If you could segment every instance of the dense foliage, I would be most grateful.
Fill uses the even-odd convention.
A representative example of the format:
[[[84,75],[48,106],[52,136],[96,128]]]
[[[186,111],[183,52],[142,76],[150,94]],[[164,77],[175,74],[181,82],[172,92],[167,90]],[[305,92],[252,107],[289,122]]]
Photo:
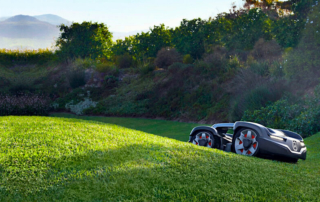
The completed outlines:
[[[57,50],[51,53],[47,52],[41,56],[45,62],[34,64],[32,54],[25,53],[2,55],[7,68],[0,68],[1,74],[0,87],[3,92],[13,93],[17,91],[32,92],[48,92],[58,104],[56,110],[66,110],[78,113],[124,116],[135,116],[158,117],[191,121],[235,121],[241,119],[246,110],[253,111],[279,100],[286,91],[301,96],[306,86],[311,89],[317,84],[317,60],[312,58],[316,56],[317,49],[310,38],[316,40],[316,26],[310,26],[316,22],[317,2],[309,1],[289,1],[285,2],[271,1],[247,1],[242,9],[232,8],[229,13],[222,13],[213,18],[205,20],[199,18],[190,20],[183,19],[177,28],[169,28],[162,24],[150,28],[150,30],[115,42],[111,41],[111,34],[105,25],[91,22],[75,23],[70,26],[61,25],[62,34],[57,42]],[[305,70],[311,71],[314,78],[311,83],[304,79],[292,81],[293,75],[303,76]],[[24,60],[28,67],[17,67],[10,60],[21,60],[23,54],[27,55]],[[78,90],[86,92],[88,88],[95,93],[87,97],[80,96]],[[300,42],[301,34],[304,43],[294,47]],[[46,63],[50,57],[55,63]],[[285,23],[289,23],[292,27],[287,29]]]
[[[319,53],[320,49],[319,47],[320,43],[320,29],[319,25],[320,21],[319,16],[320,8],[316,2],[312,7],[312,9],[306,20],[305,24],[305,28],[303,31],[303,38],[299,44],[291,53],[287,55],[285,64],[284,69],[287,77],[296,79],[297,80],[308,80],[317,79],[317,76],[319,73],[320,60],[317,53]]]
[[[101,24],[89,22],[84,22],[80,24],[76,23],[71,24],[73,25],[67,26],[63,24],[59,26],[61,32],[62,32],[60,36],[57,40],[56,44],[59,48],[58,55],[63,58],[69,58],[74,59],[78,57],[83,58],[90,57],[88,58],[94,59],[105,56],[109,56],[110,47],[112,43],[112,35],[109,31],[107,27],[102,22]]]
[[[30,64],[34,64],[43,65],[48,63],[49,62],[58,60],[56,54],[52,51],[48,49],[30,50],[15,50],[1,49],[0,52],[0,65],[7,67],[10,67],[19,65],[21,66]]]
[[[247,110],[241,120],[255,122],[263,124],[273,128],[278,128],[285,129],[297,132],[305,137],[312,135],[320,130],[320,125],[319,121],[320,117],[320,85],[315,88],[314,96],[301,99],[286,97],[258,110],[251,111]]]
[[[44,95],[43,95],[18,94],[20,95],[0,95],[0,116],[17,115],[33,115],[45,116],[49,114],[51,102],[50,98]]]

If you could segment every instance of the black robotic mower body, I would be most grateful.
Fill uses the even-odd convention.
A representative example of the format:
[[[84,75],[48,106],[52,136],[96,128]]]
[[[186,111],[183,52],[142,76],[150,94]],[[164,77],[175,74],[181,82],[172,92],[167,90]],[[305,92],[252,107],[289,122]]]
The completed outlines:
[[[232,151],[238,154],[250,156],[277,156],[295,162],[299,159],[305,160],[306,158],[307,149],[302,138],[299,134],[289,131],[277,129],[268,128],[260,124],[249,122],[238,121],[234,123],[217,123],[210,127],[206,126],[194,127],[190,134],[189,141],[190,142],[197,145],[220,149],[228,152]],[[229,129],[233,130],[233,134],[227,133]]]

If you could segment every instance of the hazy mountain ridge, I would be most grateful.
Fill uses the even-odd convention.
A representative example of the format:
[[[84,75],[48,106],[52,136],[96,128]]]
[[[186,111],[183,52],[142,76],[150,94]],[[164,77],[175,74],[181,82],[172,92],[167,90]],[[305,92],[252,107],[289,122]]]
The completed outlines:
[[[41,15],[33,16],[33,17],[41,21],[47,22],[54,25],[61,25],[59,24],[71,25],[71,22],[68,20],[56,15],[50,14],[43,14],[45,15]]]
[[[27,15],[19,15],[8,17],[9,16],[1,17],[0,18],[0,22],[3,21],[7,20],[7,19],[19,16],[25,16],[32,17],[40,21],[46,22],[51,24],[54,25],[59,25],[61,24],[70,25],[71,23],[72,22],[68,20],[56,15],[50,14],[44,14],[42,15],[31,16]]]
[[[51,47],[54,42],[54,39],[58,38],[60,32],[57,26],[61,24],[70,25],[72,22],[59,16],[51,14],[46,14],[42,15],[31,16],[27,15],[18,15],[10,17],[0,17],[0,48],[5,48],[10,49],[19,47],[23,48],[34,49],[42,48]],[[141,32],[142,31],[146,32],[149,30],[135,30],[137,31],[123,32],[115,32],[111,31],[113,34],[113,40],[115,41],[118,39],[125,39],[125,37],[131,36]]]
[[[15,49],[18,47],[32,49],[51,47],[55,39],[59,37],[60,31],[57,25],[52,24],[46,21],[43,21],[31,16],[25,15],[18,15],[11,17],[5,17],[1,18],[0,25],[0,48]]]
[[[47,22],[41,21],[33,17],[24,15],[18,15],[13,17],[9,18],[4,21],[0,22],[0,36],[2,37],[13,38],[49,38],[51,39],[58,36],[60,31],[59,31],[58,27]]]

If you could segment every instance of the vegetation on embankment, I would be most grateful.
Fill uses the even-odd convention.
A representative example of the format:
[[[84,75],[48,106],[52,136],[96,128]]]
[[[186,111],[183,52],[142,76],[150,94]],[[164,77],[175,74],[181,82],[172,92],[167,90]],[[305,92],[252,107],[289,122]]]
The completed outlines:
[[[320,129],[315,121],[320,115],[316,109],[320,103],[309,99],[315,99],[314,90],[319,83],[317,36],[318,21],[317,14],[320,9],[316,0],[279,2],[275,1],[247,1],[242,9],[233,8],[229,13],[222,13],[213,18],[206,20],[201,19],[183,20],[178,27],[169,29],[163,25],[153,27],[147,32],[112,42],[110,33],[106,25],[92,22],[75,23],[69,26],[60,26],[62,33],[56,44],[57,49],[54,53],[48,50],[19,52],[3,50],[0,54],[0,91],[4,96],[0,96],[0,102],[6,103],[4,95],[14,96],[18,91],[29,97],[39,94],[52,100],[51,105],[43,108],[43,115],[50,111],[67,111],[80,115],[96,115],[159,118],[192,122],[212,123],[217,122],[228,122],[246,119],[299,132],[306,136],[313,134]],[[271,112],[273,123],[268,122],[265,115],[269,109],[277,109],[278,103],[289,96],[288,108],[300,109],[291,114],[286,110],[280,112],[292,115],[293,122],[286,124],[277,119],[283,115]],[[27,106],[15,108],[15,114],[24,114],[33,107]],[[313,121],[308,122],[306,117],[300,114],[311,116]],[[306,98],[306,94],[311,98]]]
[[[25,117],[9,116],[0,118],[1,158],[1,166],[0,197],[2,201],[116,201],[124,200],[137,201],[162,201],[166,200],[181,201],[279,201],[316,201],[320,190],[319,183],[319,134],[305,139],[308,150],[308,157],[306,161],[299,160],[297,164],[291,164],[227,153],[219,150],[200,147],[191,144],[130,129],[107,123],[75,119],[44,117]]]

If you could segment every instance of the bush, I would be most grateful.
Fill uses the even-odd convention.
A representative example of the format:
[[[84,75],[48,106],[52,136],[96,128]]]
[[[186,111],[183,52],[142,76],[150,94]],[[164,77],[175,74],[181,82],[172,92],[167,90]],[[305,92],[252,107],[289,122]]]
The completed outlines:
[[[203,61],[213,66],[218,69],[222,67],[226,64],[227,60],[225,58],[225,54],[221,54],[220,52],[215,52],[211,54],[209,54],[205,56]]]
[[[15,115],[36,115],[45,116],[49,114],[50,107],[50,103],[51,101],[49,97],[44,95],[28,94],[18,94],[14,95],[0,95],[0,115],[2,116]]]
[[[156,66],[160,68],[166,68],[176,62],[182,62],[182,59],[180,53],[174,48],[162,48],[157,54],[157,56],[154,63],[155,63]]]
[[[89,58],[83,58],[85,59],[80,58],[76,58],[74,62],[73,63],[74,66],[78,68],[87,69],[94,68],[95,64],[95,61]]]
[[[264,125],[272,128],[276,128],[289,130],[294,131],[298,133],[303,137],[307,137],[316,133],[320,130],[320,125],[319,121],[320,115],[320,110],[319,99],[310,98],[310,97],[295,103],[289,101],[290,99],[286,97],[266,107],[253,111],[246,111],[241,119],[244,121],[250,121],[260,123]]]
[[[273,102],[281,98],[284,91],[285,91],[286,87],[283,81],[272,81],[266,78],[264,78],[256,74],[249,69],[241,69],[229,84],[229,86],[226,90],[233,95],[230,99],[234,101],[231,103],[230,112],[230,120],[235,121],[240,120],[247,109],[252,111],[258,109],[267,105],[268,103]]]
[[[241,65],[239,59],[237,55],[233,55],[235,56],[231,57],[229,61],[227,67],[228,65],[228,70],[231,69],[236,69],[241,67]]]
[[[130,68],[132,64],[133,61],[132,56],[128,55],[130,54],[125,54],[123,55],[117,56],[116,59],[116,64],[119,68],[123,69],[121,68]]]
[[[28,50],[15,50],[1,49],[0,52],[0,64],[9,67],[16,65],[28,65],[32,64],[43,65],[48,63],[57,61],[57,55],[52,51],[48,49]]]
[[[74,89],[84,85],[86,84],[85,78],[85,74],[84,70],[80,69],[75,69],[70,71],[68,77],[70,86]]]
[[[184,56],[183,59],[183,63],[186,64],[192,64],[194,60],[190,54],[188,54]]]
[[[284,75],[283,67],[283,63],[276,61],[274,61],[274,62],[270,64],[269,71],[271,76],[274,77],[283,77]]]
[[[97,102],[92,101],[90,98],[84,98],[84,100],[76,104],[73,104],[73,100],[65,105],[65,108],[69,110],[77,115],[82,115],[85,109],[92,108],[96,107]]]
[[[61,110],[65,110],[65,105],[70,102],[73,101],[73,103],[78,103],[82,101],[84,96],[85,96],[86,92],[84,89],[79,88],[72,90],[72,91],[64,96],[57,99],[53,102],[57,104],[57,107],[55,109]]]
[[[105,83],[107,87],[112,87],[117,86],[118,82],[119,82],[119,78],[112,75],[106,75],[104,79]]]
[[[252,110],[259,109],[264,106],[269,102],[267,101],[274,101],[273,94],[266,86],[259,86],[255,88],[246,92],[235,99],[235,102],[232,109],[233,109],[231,114],[232,118],[232,121],[235,121],[240,120],[246,110]]]
[[[262,38],[260,38],[256,43],[254,46],[254,48],[251,52],[252,55],[255,59],[260,60],[267,60],[271,61],[276,60],[280,59],[282,54],[282,50],[281,46],[274,40],[271,40],[267,41]]]
[[[293,79],[299,81],[318,80],[320,73],[320,58],[318,53],[320,52],[320,31],[318,25],[320,22],[320,18],[318,17],[320,10],[320,5],[314,5],[311,12],[310,12],[306,22],[305,28],[303,31],[302,39],[296,48],[288,53],[285,57],[284,71],[287,78]]]
[[[140,74],[145,75],[150,73],[154,71],[155,70],[155,66],[151,63],[146,63],[148,64],[145,64],[139,67],[139,70]]]
[[[250,70],[256,74],[260,76],[268,76],[269,74],[269,64],[266,62],[253,62],[249,67]]]
[[[189,64],[178,63],[174,63],[168,67],[168,71],[172,74],[175,74],[184,69],[190,66],[193,66]]]

